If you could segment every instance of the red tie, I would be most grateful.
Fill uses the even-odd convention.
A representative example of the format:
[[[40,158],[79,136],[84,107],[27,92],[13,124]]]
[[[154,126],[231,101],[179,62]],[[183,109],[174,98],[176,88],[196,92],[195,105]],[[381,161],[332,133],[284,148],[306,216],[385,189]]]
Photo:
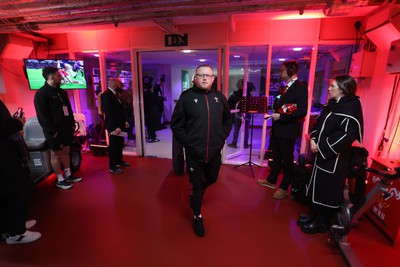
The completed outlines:
[[[282,91],[281,96],[283,96],[286,92],[288,88],[287,84]]]

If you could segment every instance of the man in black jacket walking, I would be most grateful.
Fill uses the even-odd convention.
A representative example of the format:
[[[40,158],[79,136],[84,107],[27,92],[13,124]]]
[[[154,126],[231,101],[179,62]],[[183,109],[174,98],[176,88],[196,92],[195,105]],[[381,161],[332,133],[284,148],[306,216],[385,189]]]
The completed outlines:
[[[219,172],[221,164],[221,151],[230,132],[232,125],[230,110],[226,98],[221,92],[211,89],[214,80],[213,69],[210,65],[201,65],[196,68],[195,83],[193,87],[182,93],[173,112],[171,124],[171,128],[175,137],[185,148],[186,162],[192,188],[190,196],[190,205],[194,215],[194,232],[199,236],[204,236],[205,232],[201,210],[201,206],[204,193],[207,187],[216,182]]]

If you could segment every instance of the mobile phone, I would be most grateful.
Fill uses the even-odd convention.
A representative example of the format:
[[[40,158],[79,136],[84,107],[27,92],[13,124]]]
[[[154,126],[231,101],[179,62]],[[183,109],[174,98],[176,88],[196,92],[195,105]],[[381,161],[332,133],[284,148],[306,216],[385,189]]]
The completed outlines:
[[[13,114],[13,117],[18,118],[23,118],[24,116],[23,108],[22,107],[18,107],[17,111]]]

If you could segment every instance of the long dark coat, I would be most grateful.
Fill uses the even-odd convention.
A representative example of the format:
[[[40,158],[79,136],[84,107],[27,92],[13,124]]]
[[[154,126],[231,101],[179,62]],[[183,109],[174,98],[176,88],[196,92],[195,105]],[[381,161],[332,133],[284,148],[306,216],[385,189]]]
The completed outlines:
[[[337,103],[336,100],[330,100],[328,104],[323,109],[320,116],[317,118],[317,122],[311,130],[310,137],[315,139],[317,143],[319,152],[316,155],[310,182],[307,187],[307,194],[312,194],[312,201],[317,204],[333,208],[338,208],[343,198],[343,192],[346,179],[349,173],[350,148],[356,139],[362,144],[363,126],[363,118],[361,104],[357,96],[347,96],[341,98]]]
[[[144,94],[144,103],[145,123],[146,125],[150,131],[157,131],[162,129],[161,118],[161,113],[159,109],[159,99],[157,95],[149,89],[148,88]]]
[[[28,169],[26,166],[28,160],[25,149],[25,145],[22,137],[18,139],[19,132],[22,128],[22,124],[18,119],[12,118],[10,113],[4,104],[0,99],[0,178],[0,196],[11,193],[13,193],[32,187],[32,181],[29,176]]]

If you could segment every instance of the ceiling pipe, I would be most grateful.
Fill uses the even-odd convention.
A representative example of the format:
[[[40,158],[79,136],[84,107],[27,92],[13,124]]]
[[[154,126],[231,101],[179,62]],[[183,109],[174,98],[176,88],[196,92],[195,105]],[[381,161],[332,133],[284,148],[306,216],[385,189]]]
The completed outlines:
[[[67,4],[56,4],[49,1],[47,5],[40,1],[9,4],[5,5],[3,1],[0,5],[0,32],[13,32],[24,31],[33,32],[53,28],[108,24],[118,25],[125,22],[154,21],[158,24],[157,20],[168,20],[181,17],[223,15],[275,11],[290,11],[299,10],[298,1],[277,1],[243,0],[239,2],[233,2],[229,0],[215,2],[210,0],[205,0],[201,2],[173,1],[118,1],[104,0],[82,1],[72,0]],[[326,15],[331,16],[342,14],[349,14],[355,5],[367,2],[362,0],[347,1],[344,5],[341,0],[329,0],[313,1],[309,1],[303,1],[304,5],[304,10],[312,10],[325,9]],[[378,5],[375,0],[369,0],[366,5]],[[232,20],[231,31],[236,29],[234,20]],[[166,30],[173,31],[174,27],[171,26]]]

